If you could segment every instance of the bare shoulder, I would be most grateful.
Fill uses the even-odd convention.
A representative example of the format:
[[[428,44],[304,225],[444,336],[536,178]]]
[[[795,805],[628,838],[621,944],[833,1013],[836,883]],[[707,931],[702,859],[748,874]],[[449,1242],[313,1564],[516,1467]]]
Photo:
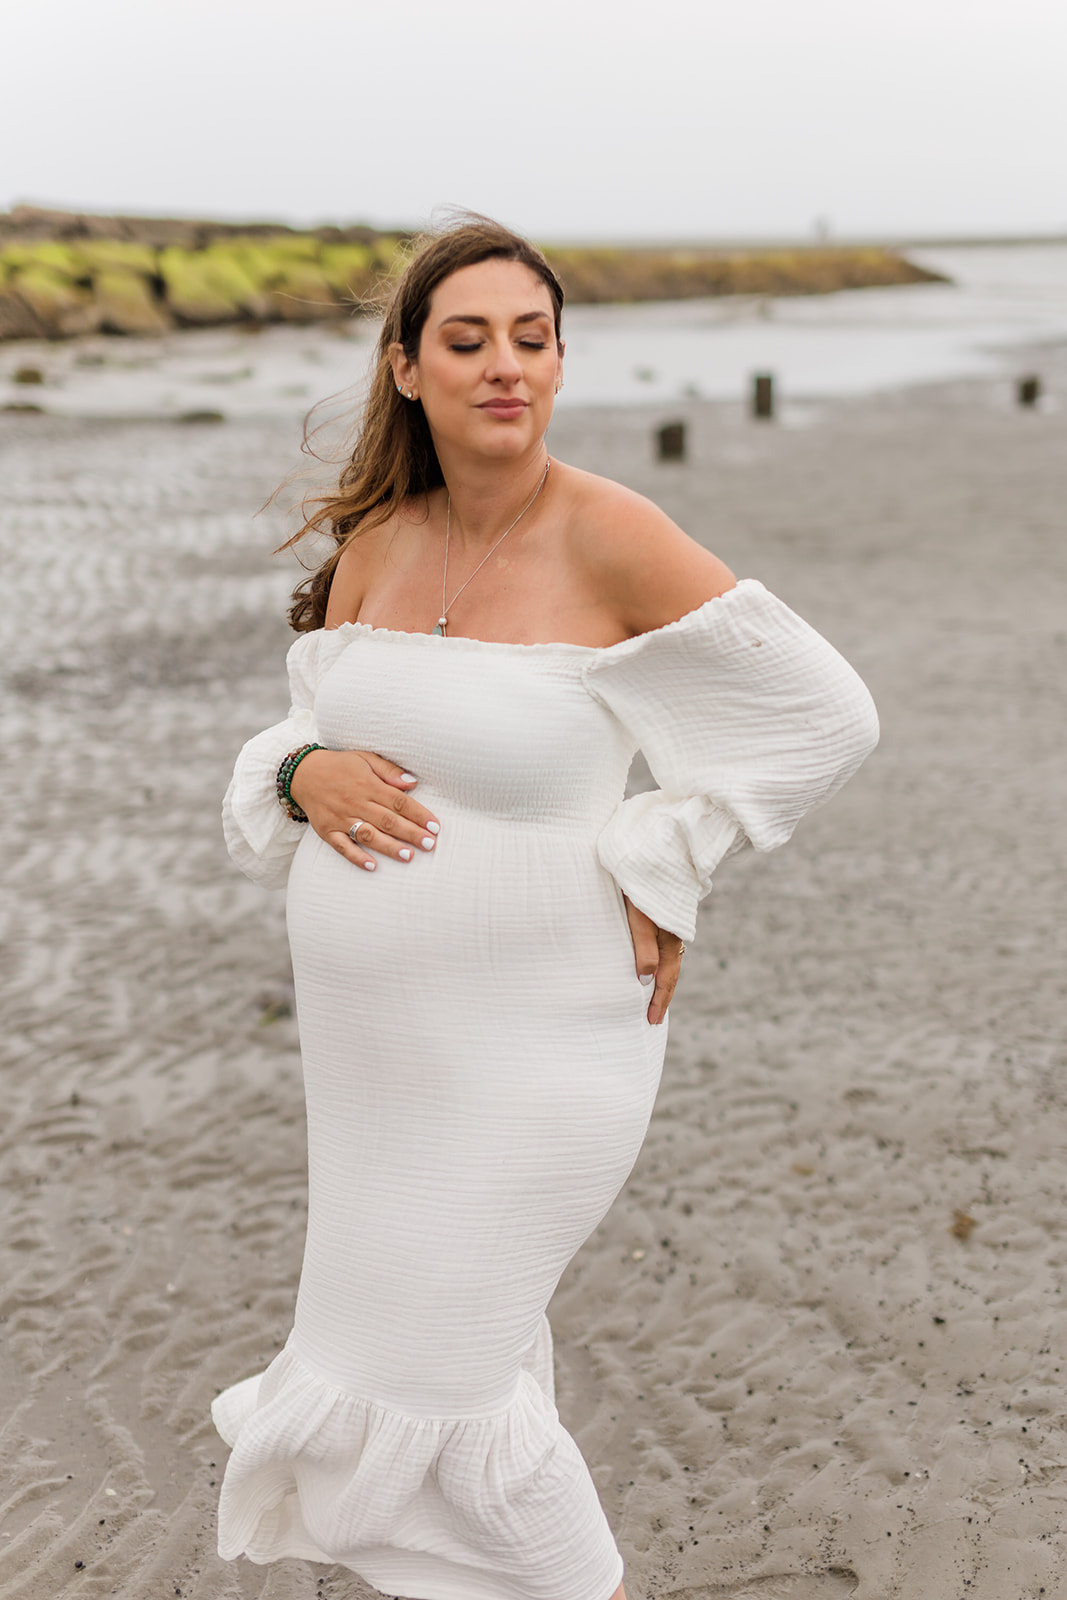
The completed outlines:
[[[566,522],[571,559],[590,576],[628,635],[647,632],[678,619],[733,587],[736,581],[728,566],[692,538],[650,500],[616,482],[566,466],[561,474],[568,498]]]
[[[335,628],[346,622],[353,622],[357,620],[370,583],[384,561],[386,552],[403,519],[399,511],[379,525],[365,532],[357,532],[343,548],[335,566],[331,582],[325,624],[326,628]]]

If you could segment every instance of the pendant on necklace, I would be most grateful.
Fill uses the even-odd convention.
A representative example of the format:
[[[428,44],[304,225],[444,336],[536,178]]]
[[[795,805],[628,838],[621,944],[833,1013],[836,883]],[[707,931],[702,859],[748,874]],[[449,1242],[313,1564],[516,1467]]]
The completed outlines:
[[[433,636],[446,636],[447,620],[447,616],[441,616],[435,626],[431,631]]]

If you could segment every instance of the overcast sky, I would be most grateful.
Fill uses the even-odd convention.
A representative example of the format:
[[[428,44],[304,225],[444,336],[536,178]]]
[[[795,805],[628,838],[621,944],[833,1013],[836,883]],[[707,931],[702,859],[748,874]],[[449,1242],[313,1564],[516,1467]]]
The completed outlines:
[[[24,200],[88,209],[148,213],[412,224],[448,204],[486,211],[543,239],[809,235],[820,217],[839,235],[1067,232],[1067,0],[563,0],[376,0],[6,0],[3,26],[5,63],[0,101],[0,207]]]

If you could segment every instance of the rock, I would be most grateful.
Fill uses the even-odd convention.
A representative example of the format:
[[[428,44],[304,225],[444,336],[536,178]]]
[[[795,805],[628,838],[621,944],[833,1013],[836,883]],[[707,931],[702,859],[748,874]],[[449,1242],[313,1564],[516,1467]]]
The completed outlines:
[[[25,301],[15,293],[0,291],[0,340],[6,340],[24,338],[48,338],[48,330]]]
[[[15,231],[26,231],[45,238],[50,238],[56,236],[73,222],[77,220],[75,214],[54,209],[21,204],[14,207],[6,219],[9,227]]]
[[[266,247],[277,262],[281,264],[317,261],[321,246],[316,236],[312,234],[291,234],[264,241]]]
[[[77,285],[70,276],[41,263],[18,271],[10,281],[10,286],[30,307],[47,331],[49,337],[57,338],[94,332],[100,327],[102,319],[99,307],[90,291]]]
[[[305,263],[294,262],[288,266],[281,278],[268,292],[276,315],[289,322],[306,323],[337,316],[342,309],[318,263],[309,261]]]
[[[12,378],[15,384],[23,386],[34,386],[43,384],[45,380],[43,371],[39,368],[31,366],[25,366],[17,368]]]
[[[377,275],[373,254],[369,247],[356,244],[325,245],[320,253],[319,264],[324,277],[336,297],[343,302],[358,303],[371,294]]]
[[[17,206],[8,216],[0,215],[0,339],[62,337],[98,330],[156,335],[176,326],[259,325],[280,320],[301,323],[341,317],[370,298],[401,247],[401,237],[362,227],[328,227],[300,234],[277,224],[215,224],[169,219],[110,218]]]
[[[35,265],[38,260],[39,244],[25,244],[8,242],[0,250],[0,269],[7,278],[20,268]]]
[[[226,244],[212,244],[199,257],[206,280],[246,314],[260,321],[269,319],[272,311],[271,302],[261,277],[251,270],[239,248]]]
[[[256,293],[254,285],[247,289],[250,280],[222,270],[219,263],[207,261],[207,252],[192,254],[176,248],[167,248],[159,256],[159,271],[165,285],[167,304],[179,323],[187,325],[211,325],[239,320],[243,313],[243,302],[247,292]]]
[[[762,296],[825,293],[847,288],[868,287],[943,280],[894,251],[879,247],[838,247],[752,250],[731,252],[567,247],[548,251],[550,262],[562,278],[569,299],[576,303],[625,302],[738,294]]]
[[[255,315],[301,323],[337,316],[342,307],[318,258],[322,247],[314,236],[267,240],[243,240],[225,248],[214,246],[217,252],[236,262],[256,285],[258,298]],[[331,248],[346,254],[355,247],[340,245]]]
[[[85,239],[127,240],[146,244],[157,250],[174,244],[190,250],[200,249],[215,241],[254,238],[268,241],[304,238],[283,222],[235,223],[201,219],[110,216],[62,211],[22,204],[14,207],[10,213],[0,213],[0,239],[59,240],[79,241]],[[384,236],[375,228],[359,224],[350,226],[325,225],[310,231],[310,237],[323,242],[375,245],[381,240],[395,244],[396,234]]]
[[[87,274],[87,265],[74,248],[61,242],[38,241],[31,244],[8,244],[0,249],[0,263],[13,273],[21,268],[44,266],[75,282],[81,282]]]
[[[100,270],[117,269],[152,277],[157,273],[157,253],[147,245],[130,241],[109,239],[87,239],[78,243],[71,253],[83,260],[94,275]]]
[[[159,335],[171,330],[175,324],[166,309],[158,303],[145,279],[132,272],[112,269],[96,273],[94,284],[96,306],[99,312],[101,329],[106,332],[139,335]]]
[[[261,319],[274,322],[280,317],[270,293],[271,289],[285,280],[287,274],[295,264],[298,268],[313,263],[313,258],[295,256],[287,246],[276,248],[276,241],[262,241],[246,239],[227,246],[228,252],[255,285],[257,294],[265,304]]]

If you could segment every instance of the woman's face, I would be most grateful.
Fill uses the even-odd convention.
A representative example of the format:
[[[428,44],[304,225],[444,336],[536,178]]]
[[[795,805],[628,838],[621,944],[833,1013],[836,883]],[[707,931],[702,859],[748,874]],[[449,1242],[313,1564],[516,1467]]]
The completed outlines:
[[[399,345],[391,350],[397,382],[421,400],[437,449],[502,459],[518,459],[542,438],[548,426],[562,370],[562,357],[556,342],[552,301],[547,287],[537,273],[518,261],[491,259],[457,270],[434,289],[416,361],[408,363]]]

